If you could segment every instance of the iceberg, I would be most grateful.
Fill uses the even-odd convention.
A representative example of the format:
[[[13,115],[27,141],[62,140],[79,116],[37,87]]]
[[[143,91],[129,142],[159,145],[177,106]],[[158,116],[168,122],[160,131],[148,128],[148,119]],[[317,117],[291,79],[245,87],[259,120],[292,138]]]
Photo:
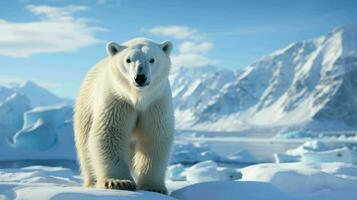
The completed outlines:
[[[280,153],[274,154],[275,162],[277,163],[296,162],[303,161],[301,162],[314,163],[337,162],[352,163],[356,163],[356,159],[357,155],[356,152],[346,147],[329,147],[324,143],[320,141],[314,140],[306,142],[302,145],[294,149],[289,149],[284,153]]]
[[[199,162],[210,160],[218,161],[222,159],[219,155],[212,151],[206,143],[192,143],[194,144],[188,143],[185,143],[181,144],[175,144],[173,154],[172,152],[171,163],[173,164],[178,163],[193,164]]]
[[[29,110],[30,108],[30,103],[29,99],[25,96],[18,93],[14,93],[4,100],[2,103],[0,101],[0,127],[6,127],[10,128],[10,127],[14,128],[18,130],[21,129],[23,122],[23,116],[24,112]]]
[[[55,107],[39,107],[25,113],[24,116],[24,124],[23,129],[16,133],[13,138],[13,142],[15,147],[20,148],[25,148],[29,149],[42,151],[47,150],[55,145],[58,139],[58,134],[57,130],[62,126],[66,126],[66,122],[71,121],[72,115],[72,108],[67,106],[59,106]]]

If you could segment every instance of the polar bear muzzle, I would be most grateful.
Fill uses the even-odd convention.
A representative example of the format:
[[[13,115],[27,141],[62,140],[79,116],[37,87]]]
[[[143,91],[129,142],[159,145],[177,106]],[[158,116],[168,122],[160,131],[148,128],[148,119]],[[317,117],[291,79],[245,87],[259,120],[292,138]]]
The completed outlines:
[[[137,86],[142,87],[147,85],[150,83],[147,83],[147,79],[146,75],[142,74],[138,74],[135,78],[135,82]]]

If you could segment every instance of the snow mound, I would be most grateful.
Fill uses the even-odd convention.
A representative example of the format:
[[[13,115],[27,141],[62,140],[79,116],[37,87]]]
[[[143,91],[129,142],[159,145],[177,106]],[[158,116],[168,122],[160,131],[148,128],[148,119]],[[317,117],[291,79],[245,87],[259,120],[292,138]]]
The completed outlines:
[[[344,163],[292,163],[276,164],[270,163],[268,164],[261,164],[243,168],[241,171],[243,175],[242,181],[257,181],[271,183],[279,189],[284,192],[300,199],[323,199],[327,200],[332,199],[346,199],[344,200],[354,199],[357,195],[356,187],[357,185],[357,166]]]
[[[182,164],[177,164],[169,166],[167,172],[167,178],[173,181],[187,181],[190,183],[196,183],[213,181],[226,180],[236,180],[241,178],[241,174],[238,169],[230,167],[219,167],[217,163],[211,160],[200,162],[190,167],[185,168]]]
[[[187,181],[191,182],[192,183],[208,182],[211,181],[217,181],[221,179],[221,176],[218,170],[217,169],[217,163],[216,163],[212,161],[206,161],[198,163],[187,169],[186,173],[185,171]]]
[[[176,198],[182,200],[200,200],[198,199],[207,200],[231,200],[244,199],[261,200],[265,199],[284,200],[290,200],[294,199],[280,191],[272,185],[268,183],[257,182],[251,181],[247,182],[227,181],[217,181],[211,182],[202,183],[191,185],[181,189],[175,191],[170,195]]]
[[[185,167],[181,164],[174,164],[176,165],[172,165],[168,167],[167,172],[167,178],[173,181],[184,181],[186,180],[186,176],[184,175]]]

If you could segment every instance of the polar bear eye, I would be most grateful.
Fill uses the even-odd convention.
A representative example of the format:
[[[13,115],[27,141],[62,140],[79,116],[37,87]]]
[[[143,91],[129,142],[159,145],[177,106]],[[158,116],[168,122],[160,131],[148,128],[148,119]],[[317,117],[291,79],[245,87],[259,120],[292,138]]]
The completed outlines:
[[[126,63],[131,63],[131,59],[127,58],[129,59],[126,59]]]
[[[150,63],[154,63],[155,61],[155,59],[153,58],[149,60]]]

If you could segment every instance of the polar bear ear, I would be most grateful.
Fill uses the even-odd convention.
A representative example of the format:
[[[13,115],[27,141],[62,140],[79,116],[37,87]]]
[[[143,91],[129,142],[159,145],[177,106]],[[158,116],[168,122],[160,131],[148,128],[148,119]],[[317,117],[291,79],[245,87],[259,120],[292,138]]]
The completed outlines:
[[[114,56],[115,55],[124,49],[125,49],[125,46],[122,46],[112,41],[110,42],[108,42],[106,46],[106,50],[108,55],[110,56]]]
[[[170,55],[171,52],[173,48],[173,44],[169,41],[164,41],[163,43],[159,44],[160,48],[168,55]]]

